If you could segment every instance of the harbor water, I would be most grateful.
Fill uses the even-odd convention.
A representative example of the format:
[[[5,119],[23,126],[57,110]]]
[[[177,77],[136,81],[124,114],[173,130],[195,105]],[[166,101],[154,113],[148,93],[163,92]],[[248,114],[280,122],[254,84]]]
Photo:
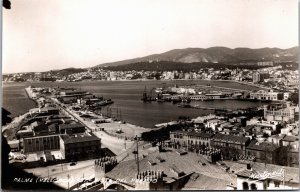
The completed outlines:
[[[30,85],[37,87],[72,87],[84,91],[88,91],[97,96],[102,96],[106,99],[112,99],[115,104],[102,108],[100,112],[104,114],[109,113],[127,122],[148,128],[152,128],[155,124],[167,122],[172,120],[176,120],[179,116],[188,116],[192,118],[195,117],[208,114],[213,112],[212,110],[208,110],[189,108],[181,108],[171,103],[166,102],[162,103],[154,102],[144,103],[141,100],[142,94],[145,88],[149,91],[153,88],[158,87],[167,87],[176,85],[189,85],[194,84],[205,85],[209,84],[215,86],[225,87],[238,89],[257,90],[258,88],[248,85],[243,85],[235,82],[221,81],[188,80],[186,81],[97,81],[75,82],[41,82],[3,83],[3,106],[11,112],[13,117],[26,113],[31,108],[35,107],[35,102],[29,99],[28,98],[24,89]],[[232,109],[240,109],[262,105],[262,103],[258,102],[227,100],[214,100],[216,101],[191,102],[192,105],[198,105],[202,107]]]

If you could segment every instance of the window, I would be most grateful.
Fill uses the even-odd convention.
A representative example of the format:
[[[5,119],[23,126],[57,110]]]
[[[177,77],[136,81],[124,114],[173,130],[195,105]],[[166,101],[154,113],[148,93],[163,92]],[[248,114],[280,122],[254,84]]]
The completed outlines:
[[[279,181],[274,181],[274,183],[275,187],[279,187],[280,183]]]
[[[243,190],[249,190],[249,186],[247,182],[243,182],[242,184],[243,186]]]
[[[250,186],[251,190],[257,190],[257,187],[255,183],[252,183]]]

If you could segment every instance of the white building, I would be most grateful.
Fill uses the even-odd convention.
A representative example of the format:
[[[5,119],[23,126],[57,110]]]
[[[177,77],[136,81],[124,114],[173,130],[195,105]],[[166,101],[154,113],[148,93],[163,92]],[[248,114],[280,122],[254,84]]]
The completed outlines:
[[[275,165],[267,164],[266,166],[262,163],[253,163],[252,165],[248,164],[247,168],[237,173],[236,172],[237,178],[237,190],[284,190],[299,189],[299,168],[286,167]]]
[[[277,121],[294,122],[295,120],[295,113],[296,107],[290,106],[290,102],[286,102],[285,106],[284,104],[275,106],[264,106],[264,118],[268,121]]]
[[[282,100],[283,98],[283,97],[282,93],[276,92],[271,91],[273,90],[268,91],[264,90],[260,90],[256,92],[251,92],[250,95],[250,99],[265,100],[269,100],[273,101]]]

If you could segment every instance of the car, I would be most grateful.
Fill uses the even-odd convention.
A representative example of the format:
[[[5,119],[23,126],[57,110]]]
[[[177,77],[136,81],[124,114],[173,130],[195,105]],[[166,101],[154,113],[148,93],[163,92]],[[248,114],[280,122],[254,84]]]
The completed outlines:
[[[75,166],[76,164],[76,162],[72,162],[71,161],[70,166]]]

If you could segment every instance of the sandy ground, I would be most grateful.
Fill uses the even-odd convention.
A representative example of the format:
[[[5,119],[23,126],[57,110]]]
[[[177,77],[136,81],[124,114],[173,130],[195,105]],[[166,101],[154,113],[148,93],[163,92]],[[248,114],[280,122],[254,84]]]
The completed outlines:
[[[150,131],[152,129],[149,129],[126,123],[124,124],[121,122],[114,122],[110,123],[102,123],[98,125],[99,127],[103,128],[109,133],[113,134],[117,137],[119,136],[132,137],[139,136],[144,132]],[[120,132],[122,133],[117,133],[118,130],[122,131]]]

